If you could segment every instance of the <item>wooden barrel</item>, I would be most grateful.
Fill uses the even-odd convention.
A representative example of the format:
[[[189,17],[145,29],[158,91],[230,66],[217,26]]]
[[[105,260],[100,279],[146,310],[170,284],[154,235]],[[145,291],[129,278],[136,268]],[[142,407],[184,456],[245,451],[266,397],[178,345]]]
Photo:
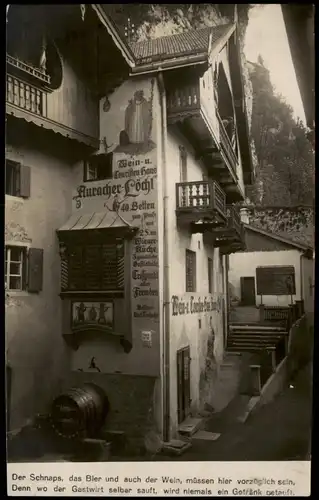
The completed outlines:
[[[97,435],[101,428],[109,411],[109,402],[107,397],[103,390],[98,385],[86,383],[81,387],[76,387],[57,397],[53,402],[51,409],[51,421],[54,428],[58,435],[68,438],[83,437],[93,437]]]

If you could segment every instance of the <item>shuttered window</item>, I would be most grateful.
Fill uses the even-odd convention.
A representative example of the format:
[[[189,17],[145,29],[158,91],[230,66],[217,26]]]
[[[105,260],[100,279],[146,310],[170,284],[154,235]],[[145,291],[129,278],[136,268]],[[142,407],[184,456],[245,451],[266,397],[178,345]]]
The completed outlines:
[[[43,249],[31,248],[27,251],[26,247],[16,246],[6,246],[5,251],[5,286],[7,290],[16,291],[26,290],[33,293],[37,293],[41,291],[43,287]]]
[[[13,246],[6,246],[5,251],[5,288],[8,290],[25,290],[26,288],[25,276],[26,272],[26,251],[25,247]]]
[[[123,240],[118,240],[120,241],[100,244],[85,244],[69,246],[62,264],[62,281],[62,291],[124,291],[124,244]]]
[[[196,253],[192,251],[188,250],[186,250],[186,292],[196,292]]]
[[[18,197],[26,198],[30,197],[30,167],[26,166],[14,161],[10,160],[6,160],[5,169],[5,194]]]

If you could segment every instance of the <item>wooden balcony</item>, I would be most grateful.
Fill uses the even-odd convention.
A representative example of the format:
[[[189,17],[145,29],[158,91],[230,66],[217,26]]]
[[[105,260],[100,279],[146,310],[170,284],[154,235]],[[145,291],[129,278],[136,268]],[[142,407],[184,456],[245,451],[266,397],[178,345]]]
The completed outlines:
[[[7,71],[11,74],[28,80],[32,80],[39,83],[38,84],[50,85],[51,79],[44,69],[33,66],[19,59],[8,54],[6,55]]]
[[[223,123],[222,118],[219,114],[216,105],[213,88],[203,88],[200,78],[193,78],[191,82],[177,86],[168,86],[167,95],[167,116],[168,124],[176,124],[180,129],[183,135],[193,144],[198,156],[204,161],[212,176],[219,184],[228,196],[228,192],[235,193],[234,200],[232,196],[228,199],[232,202],[243,198],[243,194],[240,190],[238,182],[237,170],[239,163],[233,146]]]
[[[227,221],[226,226],[214,229],[212,236],[213,236],[213,243],[214,247],[219,247],[222,254],[228,254],[245,249],[245,240],[244,227],[242,223],[241,223],[239,211],[235,206],[231,205],[226,207],[226,213]]]
[[[75,140],[88,146],[95,148],[99,146],[98,133],[98,113],[94,114],[95,108],[87,110],[86,115],[82,115],[81,109],[78,116],[71,112],[68,113],[66,107],[70,105],[69,102],[64,100],[61,91],[50,91],[48,87],[37,81],[30,78],[22,78],[15,75],[13,71],[6,74],[6,112],[7,116],[17,118],[36,125],[44,129],[50,130],[63,136],[69,139]],[[79,103],[78,108],[83,107],[84,103]],[[83,121],[83,116],[87,116],[87,121]],[[88,115],[91,110],[91,116]]]
[[[7,75],[6,100],[8,103],[35,114],[43,117],[47,117],[47,95],[46,91],[34,85],[25,83],[20,79],[10,75]]]
[[[236,154],[232,145],[229,137],[224,126],[222,119],[217,111],[216,111],[219,127],[219,132],[220,142],[219,142],[221,150],[226,157],[227,165],[233,174],[233,175],[237,177],[236,173],[238,161]]]
[[[226,213],[225,194],[218,184],[214,181],[199,181],[195,182],[186,182],[176,184],[176,209],[177,219],[179,224],[189,226],[192,233],[203,233],[210,230],[215,227],[226,224]]]

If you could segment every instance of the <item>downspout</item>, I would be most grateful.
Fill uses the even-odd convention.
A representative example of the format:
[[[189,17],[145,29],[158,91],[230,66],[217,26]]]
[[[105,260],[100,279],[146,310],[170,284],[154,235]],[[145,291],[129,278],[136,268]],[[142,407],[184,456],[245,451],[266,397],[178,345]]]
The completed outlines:
[[[168,205],[167,182],[166,145],[167,124],[166,103],[166,95],[163,74],[161,69],[158,74],[158,78],[161,106],[161,141],[163,188],[163,330],[162,334],[163,342],[163,441],[167,443],[170,439],[170,289],[169,282],[170,278],[169,267],[168,225]]]
[[[225,342],[224,349],[228,348],[227,347],[228,336],[229,328],[230,308],[229,286],[229,257],[226,253],[224,262],[225,266],[225,286],[226,298],[225,303],[226,301],[225,320]]]
[[[303,291],[304,293],[304,287],[303,280],[304,276],[303,261],[303,255],[301,252],[300,257],[300,300],[304,300]]]

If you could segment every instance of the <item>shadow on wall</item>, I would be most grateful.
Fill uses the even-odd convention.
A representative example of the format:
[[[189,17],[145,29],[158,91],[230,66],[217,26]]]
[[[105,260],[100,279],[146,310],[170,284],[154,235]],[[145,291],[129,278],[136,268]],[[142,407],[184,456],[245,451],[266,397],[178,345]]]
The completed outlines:
[[[228,283],[228,288],[229,296],[230,308],[232,308],[238,306],[240,303],[240,297],[238,297],[235,293],[235,288],[233,284],[229,282]]]
[[[313,360],[314,336],[314,327],[310,324],[306,315],[305,315],[297,321],[290,331],[288,350],[288,370],[291,375]]]
[[[216,381],[218,377],[218,368],[217,363],[214,352],[215,340],[215,333],[212,328],[207,340],[206,351],[205,366],[200,375],[200,406],[199,410],[203,409],[208,405],[212,406],[213,392],[213,388]]]

